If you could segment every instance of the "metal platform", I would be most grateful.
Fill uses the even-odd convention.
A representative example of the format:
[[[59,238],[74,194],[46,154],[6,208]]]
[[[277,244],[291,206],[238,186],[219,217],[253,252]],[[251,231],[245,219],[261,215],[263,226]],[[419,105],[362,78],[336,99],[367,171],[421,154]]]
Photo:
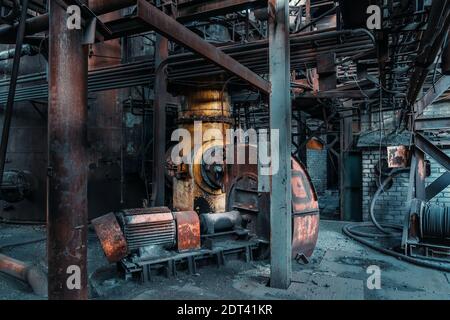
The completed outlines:
[[[118,264],[119,271],[123,273],[125,279],[137,278],[142,282],[150,281],[153,275],[162,274],[169,278],[176,276],[178,271],[183,270],[187,270],[189,274],[196,274],[199,266],[210,264],[215,264],[219,267],[225,265],[227,257],[241,259],[247,262],[253,261],[253,252],[260,248],[261,242],[258,240],[231,240],[215,240],[210,244],[210,248],[203,248],[199,250],[179,253],[181,252],[163,250],[153,258],[148,258],[143,260],[135,261],[131,258],[122,259]]]

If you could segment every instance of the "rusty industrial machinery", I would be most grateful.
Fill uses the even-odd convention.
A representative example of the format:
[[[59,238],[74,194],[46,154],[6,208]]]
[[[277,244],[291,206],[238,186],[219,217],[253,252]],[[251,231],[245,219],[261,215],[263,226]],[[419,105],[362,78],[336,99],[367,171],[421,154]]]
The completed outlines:
[[[258,244],[256,240],[251,240],[248,231],[242,228],[239,212],[232,212],[212,214],[203,214],[199,217],[196,211],[172,212],[166,207],[156,207],[125,210],[120,212],[107,214],[92,221],[106,257],[110,263],[117,263],[125,278],[130,278],[137,275],[141,280],[145,281],[149,279],[153,271],[163,269],[170,274],[175,274],[179,267],[187,266],[190,272],[195,272],[197,264],[205,260],[212,260],[220,264],[224,263],[226,255],[245,255],[250,261],[253,251],[257,249]]]
[[[226,188],[227,192],[227,210],[238,210],[242,215],[247,227],[261,239],[270,240],[270,196],[269,189],[262,190],[259,178],[265,179],[258,174],[258,164],[250,164],[248,157],[245,165],[229,165]],[[317,194],[309,176],[303,164],[292,157],[292,178],[291,182],[292,192],[292,224],[293,228],[292,237],[292,256],[297,259],[311,256],[316,245],[319,229],[319,208]],[[251,152],[256,152],[256,147],[249,145],[243,146],[246,150],[246,157],[250,156]]]
[[[171,175],[175,177],[173,181],[173,206],[178,210],[193,210],[199,213],[210,212],[221,212],[225,211],[226,196],[223,188],[225,169],[222,163],[209,163],[205,162],[206,155],[210,155],[223,148],[226,129],[230,128],[231,122],[230,99],[227,91],[216,89],[193,89],[186,93],[186,99],[178,118],[179,128],[187,130],[192,138],[191,145],[192,154],[182,155],[190,160],[175,168],[176,172]],[[207,136],[205,132],[216,132],[214,136]]]
[[[403,230],[402,246],[406,255],[413,257],[425,257],[428,259],[447,262],[450,261],[450,208],[445,206],[435,204],[431,204],[415,199],[412,202]]]
[[[160,246],[167,249],[175,249],[181,252],[187,250],[199,249],[200,245],[200,228],[198,215],[194,212],[178,212],[174,213],[164,206],[159,208],[145,208],[125,210],[115,214],[111,213],[93,220],[93,224],[101,242],[108,261],[112,262],[116,262],[128,255],[132,255],[134,259],[144,259],[146,252],[142,251],[147,247]]]
[[[258,164],[249,163],[250,152],[254,152],[257,148],[251,145],[241,145],[246,151],[246,164],[234,165],[228,164],[223,166],[221,172],[226,172],[219,180],[224,182],[217,189],[226,192],[226,211],[217,212],[210,211],[211,207],[199,213],[192,210],[188,211],[172,212],[169,208],[163,207],[134,209],[111,213],[92,221],[108,261],[112,263],[118,263],[120,269],[127,279],[137,274],[142,281],[148,280],[155,271],[163,269],[166,274],[175,274],[178,269],[184,267],[194,273],[198,265],[209,262],[224,264],[227,257],[245,258],[247,262],[255,257],[267,259],[270,240],[270,193],[262,189],[258,176]],[[316,245],[319,228],[319,208],[315,189],[305,167],[292,157],[292,258],[307,263]],[[205,173],[192,171],[206,181]],[[174,204],[179,195],[174,189]],[[190,183],[198,182],[194,179]]]

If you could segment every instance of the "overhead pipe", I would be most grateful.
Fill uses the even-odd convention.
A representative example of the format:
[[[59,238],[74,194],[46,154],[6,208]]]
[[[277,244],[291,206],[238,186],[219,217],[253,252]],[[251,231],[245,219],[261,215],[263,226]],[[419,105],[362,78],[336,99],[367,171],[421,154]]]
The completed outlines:
[[[144,62],[132,63],[93,70],[89,71],[89,91],[92,92],[115,88],[129,87],[133,85],[144,85],[152,82],[154,77],[154,63],[151,59]],[[353,30],[350,35],[358,37],[356,42],[351,44],[334,45],[330,44],[315,50],[306,48],[305,40],[297,39],[303,37],[291,36],[291,68],[303,68],[312,67],[316,64],[315,55],[332,50],[336,52],[338,57],[350,56],[352,52],[366,51],[373,48],[372,39],[365,38],[360,40],[358,35],[364,35],[363,31]],[[190,53],[173,55],[169,57],[169,80],[180,80],[197,77],[222,74],[223,70],[211,64],[207,64],[202,58]],[[258,41],[255,43],[242,45],[242,44],[223,47],[222,50],[257,73],[267,73],[267,42]],[[18,89],[16,96],[16,101],[21,101],[35,99],[45,99],[47,95],[47,84],[39,84]],[[17,82],[21,84],[34,81],[45,80],[45,73],[34,74],[21,76]],[[316,40],[326,41],[336,36],[338,32],[320,32],[317,37],[307,37],[307,41]],[[0,86],[5,86],[10,79],[0,80]],[[0,102],[6,99],[4,92],[0,92]]]
[[[21,57],[26,56],[32,56],[37,54],[38,53],[37,50],[35,50],[33,46],[26,44],[24,45],[23,45],[21,49],[20,54]],[[0,61],[8,60],[14,58],[16,49],[15,48],[13,49],[5,50],[0,52]]]
[[[91,1],[89,7],[92,12],[97,15],[101,15],[129,7],[136,4],[137,0],[100,0],[98,1]],[[26,35],[34,34],[46,31],[49,29],[49,14],[47,13],[26,20]],[[19,26],[20,24],[16,23],[12,25],[8,25],[0,26],[0,43],[8,44],[9,43],[14,43]]]
[[[43,271],[39,268],[30,264],[14,259],[3,254],[0,254],[0,271],[9,275],[15,278],[25,282],[32,288],[34,293],[39,296],[43,297],[47,297],[47,277]]]

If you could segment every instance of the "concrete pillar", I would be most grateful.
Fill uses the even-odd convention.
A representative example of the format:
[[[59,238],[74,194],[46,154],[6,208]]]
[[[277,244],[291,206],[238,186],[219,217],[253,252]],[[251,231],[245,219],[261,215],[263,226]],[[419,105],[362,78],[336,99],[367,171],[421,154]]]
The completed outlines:
[[[272,87],[270,98],[270,130],[279,130],[279,148],[270,151],[279,153],[279,171],[273,174],[272,179],[270,218],[271,224],[271,274],[270,285],[275,288],[287,289],[291,282],[291,274],[292,270],[291,259],[292,221],[291,200],[292,196],[291,189],[291,138],[292,112],[290,96],[290,60],[289,37],[289,0],[269,0],[269,49],[270,79]]]

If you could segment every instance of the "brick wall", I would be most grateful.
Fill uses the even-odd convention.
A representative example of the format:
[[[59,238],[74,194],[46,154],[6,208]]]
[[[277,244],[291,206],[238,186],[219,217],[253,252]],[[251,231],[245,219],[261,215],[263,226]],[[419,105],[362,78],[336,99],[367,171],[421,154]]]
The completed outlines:
[[[382,195],[377,202],[375,208],[375,216],[379,222],[403,224],[405,215],[409,211],[406,202],[408,191],[409,177],[409,173],[404,173],[396,176],[392,188]],[[377,188],[376,181],[378,177],[374,167],[379,160],[379,150],[369,149],[363,151],[363,192],[363,217],[364,221],[370,221],[369,215],[370,205]],[[426,184],[428,185],[441,175],[446,172],[446,169],[437,164],[433,159],[426,157],[431,163],[431,176],[426,179]],[[450,205],[450,187],[443,192],[436,196],[431,202],[436,203]],[[385,148],[383,148],[382,153],[385,158]],[[450,155],[450,150],[445,150],[446,153]]]
[[[381,222],[403,224],[403,218],[408,211],[406,206],[407,190],[408,192],[409,174],[405,173],[397,176],[394,180],[392,187],[378,199],[375,208],[375,217]],[[376,183],[378,176],[375,167],[379,160],[379,150],[364,150],[362,154],[363,158],[362,162],[363,172],[363,217],[364,221],[370,221],[369,215],[370,205],[375,193],[378,188]],[[385,150],[382,150],[383,157],[385,157]]]
[[[318,194],[323,194],[327,188],[327,152],[324,148],[324,150],[307,150],[307,166],[309,174]]]

